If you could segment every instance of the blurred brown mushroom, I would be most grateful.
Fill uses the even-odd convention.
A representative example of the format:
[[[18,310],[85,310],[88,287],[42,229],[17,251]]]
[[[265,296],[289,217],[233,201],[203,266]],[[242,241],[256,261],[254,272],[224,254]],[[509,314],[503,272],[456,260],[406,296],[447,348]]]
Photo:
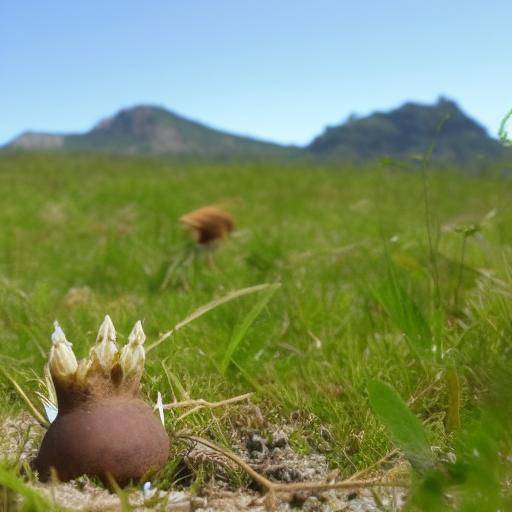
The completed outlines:
[[[212,205],[197,209],[180,217],[180,222],[189,228],[196,242],[200,245],[205,246],[214,244],[216,242],[227,238],[234,229],[234,220],[230,213],[218,206]]]

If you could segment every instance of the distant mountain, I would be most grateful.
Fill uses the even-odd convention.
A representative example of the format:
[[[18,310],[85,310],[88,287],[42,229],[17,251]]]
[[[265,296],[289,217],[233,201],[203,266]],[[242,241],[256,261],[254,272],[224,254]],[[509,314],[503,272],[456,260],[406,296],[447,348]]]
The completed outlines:
[[[464,113],[455,102],[441,98],[434,105],[424,105],[410,102],[390,112],[376,112],[368,116],[359,118],[352,116],[343,124],[328,128],[305,147],[284,146],[244,136],[230,134],[187,119],[160,107],[152,106],[138,106],[122,110],[113,116],[102,121],[89,131],[82,134],[53,134],[33,132],[24,132],[4,147],[25,150],[61,150],[131,154],[149,154],[196,155],[208,158],[228,156],[252,157],[305,155],[340,160],[371,160],[387,156],[405,158],[423,155],[435,140],[434,158],[448,162],[464,163],[499,157],[503,150],[499,143],[488,135],[483,127]]]
[[[400,158],[423,155],[435,140],[433,157],[445,161],[462,163],[484,158],[491,159],[500,156],[502,149],[499,143],[488,135],[483,127],[464,113],[455,102],[440,97],[437,103],[429,106],[410,102],[390,112],[376,112],[368,116],[359,118],[352,117],[341,125],[327,128],[324,133],[314,139],[306,149],[314,155],[339,159],[367,160],[379,158],[385,155]]]
[[[232,135],[184,118],[163,108],[154,106],[138,106],[122,110],[113,116],[100,122],[88,132],[81,134],[66,134],[58,135],[34,132],[25,132],[7,144],[7,147],[28,150],[68,150],[91,151],[130,154],[168,154],[212,156],[251,155],[271,155],[286,154],[293,151],[293,147],[287,147],[242,136]]]

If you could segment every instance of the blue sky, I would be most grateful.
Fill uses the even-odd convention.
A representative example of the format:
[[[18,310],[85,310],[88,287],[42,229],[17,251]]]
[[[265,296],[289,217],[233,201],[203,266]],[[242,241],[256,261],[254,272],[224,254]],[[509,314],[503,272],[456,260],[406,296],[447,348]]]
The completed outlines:
[[[495,135],[501,118],[512,106],[512,72],[511,1],[409,1],[279,0],[88,1],[0,0],[0,144],[27,129],[61,132],[86,131],[100,119],[123,107],[142,103],[159,104],[185,116],[223,129],[286,143],[306,143],[329,124],[337,124],[353,112],[360,114],[392,108],[407,100],[432,102],[441,94],[451,97]]]

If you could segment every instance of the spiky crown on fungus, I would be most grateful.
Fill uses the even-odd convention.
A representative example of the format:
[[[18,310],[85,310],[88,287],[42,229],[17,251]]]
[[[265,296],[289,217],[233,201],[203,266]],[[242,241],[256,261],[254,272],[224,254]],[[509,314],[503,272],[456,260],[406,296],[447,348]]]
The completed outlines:
[[[77,361],[71,344],[67,339],[59,324],[55,322],[55,330],[52,336],[52,346],[49,356],[49,368],[54,381],[59,403],[59,411],[72,406],[74,402],[86,400],[90,398],[107,398],[114,395],[136,395],[144,367],[145,355],[143,344],[146,338],[140,321],[137,321],[130,334],[126,345],[119,352],[116,342],[116,331],[111,319],[107,314],[99,329],[95,345],[91,349],[88,357]]]

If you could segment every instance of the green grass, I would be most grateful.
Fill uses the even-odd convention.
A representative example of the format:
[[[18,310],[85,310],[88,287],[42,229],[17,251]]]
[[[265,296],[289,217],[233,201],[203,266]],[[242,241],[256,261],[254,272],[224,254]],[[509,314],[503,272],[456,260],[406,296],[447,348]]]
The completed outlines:
[[[153,402],[159,389],[168,403],[172,393],[217,400],[252,390],[263,414],[275,422],[295,422],[297,449],[326,451],[332,465],[346,475],[371,464],[393,447],[370,407],[366,385],[374,378],[392,385],[405,402],[438,379],[430,392],[414,404],[414,412],[426,425],[429,443],[450,451],[456,430],[477,421],[497,370],[509,362],[512,333],[512,181],[491,173],[471,177],[459,171],[428,172],[426,192],[421,173],[380,167],[357,170],[308,164],[173,161],[72,155],[6,154],[0,156],[0,187],[3,192],[0,210],[0,363],[31,391],[36,388],[31,369],[41,376],[54,319],[58,319],[79,356],[85,356],[105,312],[111,315],[122,341],[137,319],[142,319],[149,344],[203,304],[237,289],[264,283],[282,283],[271,295],[260,292],[226,303],[186,326],[149,354],[142,388]],[[187,250],[189,239],[176,220],[184,213],[207,203],[230,203],[239,232],[215,252],[215,265],[210,267],[204,254],[176,267],[168,288],[158,291],[169,265]],[[210,411],[188,417],[184,425],[226,443],[231,425],[229,410],[212,423]],[[0,380],[0,411],[9,415],[24,406],[10,383]],[[72,287],[87,287],[86,300],[71,305],[68,293]],[[432,247],[428,241],[424,199],[428,191]],[[328,449],[319,432],[322,424],[331,433]],[[462,427],[453,424],[454,413],[459,413]]]

